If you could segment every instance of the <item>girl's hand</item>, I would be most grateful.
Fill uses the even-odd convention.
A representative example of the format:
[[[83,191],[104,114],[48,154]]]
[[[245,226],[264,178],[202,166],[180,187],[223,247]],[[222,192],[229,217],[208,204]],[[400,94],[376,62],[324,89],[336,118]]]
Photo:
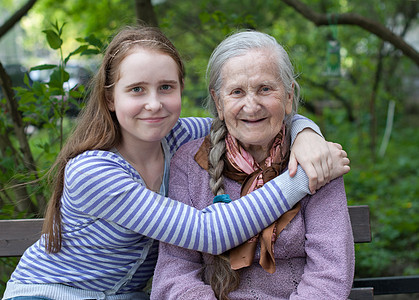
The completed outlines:
[[[292,146],[288,168],[290,176],[293,177],[297,171],[297,164],[300,164],[309,178],[309,188],[312,194],[314,192],[332,180],[349,172],[350,168],[349,166],[350,160],[348,159],[346,151],[343,150],[340,144],[325,141],[321,136],[316,133],[311,129],[307,128],[300,132],[297,136]]]

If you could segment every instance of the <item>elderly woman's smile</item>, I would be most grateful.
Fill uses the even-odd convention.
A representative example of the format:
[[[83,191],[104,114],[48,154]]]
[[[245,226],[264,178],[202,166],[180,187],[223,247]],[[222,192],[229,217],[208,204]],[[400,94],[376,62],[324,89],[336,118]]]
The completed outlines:
[[[274,139],[281,129],[285,115],[291,113],[292,107],[293,94],[287,94],[282,82],[278,77],[278,71],[274,61],[273,54],[265,50],[253,50],[244,55],[231,58],[226,62],[222,69],[222,84],[219,97],[213,93],[214,100],[216,98],[217,109],[220,119],[224,120],[229,133],[239,141],[246,150],[256,157],[265,156],[269,150]]]

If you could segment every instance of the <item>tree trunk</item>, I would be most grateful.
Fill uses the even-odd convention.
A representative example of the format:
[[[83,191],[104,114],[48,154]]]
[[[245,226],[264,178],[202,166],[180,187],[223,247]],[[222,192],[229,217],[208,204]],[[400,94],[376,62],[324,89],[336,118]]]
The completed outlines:
[[[34,175],[36,179],[38,179],[38,175],[36,167],[28,141],[24,129],[24,125],[21,116],[20,112],[18,110],[18,104],[15,97],[12,88],[12,83],[10,78],[0,62],[0,85],[3,91],[4,95],[6,99],[6,105],[11,117],[15,134],[19,144],[20,150],[23,156],[22,161],[25,168]],[[41,194],[37,198],[39,206],[39,209],[43,211],[45,204],[45,199]],[[25,201],[27,200],[21,199],[17,199],[18,202],[20,200]],[[26,206],[30,207],[30,203]]]
[[[158,22],[153,7],[151,3],[151,0],[135,0],[136,15],[138,20],[138,23],[142,24],[143,23],[150,26],[158,27]]]
[[[38,0],[30,0],[25,4],[17,11],[1,26],[0,27],[0,38],[6,34],[15,24],[19,22],[22,17],[27,14],[27,13],[33,6],[36,2]]]
[[[376,156],[376,137],[377,133],[376,108],[376,99],[379,86],[382,77],[381,77],[383,70],[383,54],[384,42],[382,42],[378,52],[377,65],[375,74],[374,78],[374,82],[370,98],[370,106],[369,104],[370,112],[370,147],[372,159],[375,160]]]
[[[331,95],[340,102],[344,107],[346,111],[348,119],[351,123],[355,121],[355,117],[353,113],[353,109],[350,100],[345,98],[341,95],[340,95],[338,91],[330,87],[329,87],[327,83],[322,83],[316,82],[304,76],[303,80],[307,82],[311,86],[323,89],[323,90]]]
[[[11,178],[8,183],[7,187],[1,184],[0,185],[4,198],[4,200],[2,196],[2,203],[0,203],[1,207],[7,202],[16,206],[18,211],[22,212],[26,211],[30,213],[36,213],[37,210],[31,200],[25,185],[13,178]],[[0,152],[4,158],[9,153],[13,161],[15,166],[19,164],[18,157],[19,156],[12,144],[6,132],[5,134],[0,134]],[[5,173],[8,171],[3,168],[5,167],[0,166],[0,171]],[[14,198],[9,196],[8,190],[14,194]]]
[[[381,39],[390,43],[396,48],[400,50],[416,64],[419,66],[419,53],[399,36],[395,34],[390,30],[381,24],[375,21],[353,13],[347,13],[343,14],[333,14],[333,25],[353,25],[358,26],[375,35]],[[283,2],[292,7],[307,19],[313,22],[317,26],[326,26],[331,25],[327,14],[321,14],[312,10],[305,4],[298,0],[283,0]],[[416,9],[415,4],[412,9]]]

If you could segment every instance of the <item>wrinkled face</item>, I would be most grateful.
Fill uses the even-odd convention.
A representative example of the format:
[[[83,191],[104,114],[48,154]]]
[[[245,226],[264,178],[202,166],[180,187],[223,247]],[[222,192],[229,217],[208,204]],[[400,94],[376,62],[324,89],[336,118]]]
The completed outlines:
[[[274,62],[274,57],[269,51],[263,50],[251,50],[247,54],[229,59],[222,68],[222,85],[219,98],[217,98],[213,90],[212,95],[215,100],[219,117],[225,121],[229,133],[239,141],[244,148],[252,154],[255,151],[266,151],[270,148],[275,137],[280,131],[286,113],[291,113],[292,107],[293,93],[286,93],[282,82],[278,77],[277,67]]]
[[[161,140],[172,128],[178,119],[181,111],[181,85],[179,78],[178,66],[170,56],[154,51],[137,48],[122,61],[119,72],[119,80],[116,82],[113,95],[114,101],[109,103],[109,109],[115,112],[121,128],[122,136],[122,143],[131,145],[135,145],[142,142],[156,142]]]

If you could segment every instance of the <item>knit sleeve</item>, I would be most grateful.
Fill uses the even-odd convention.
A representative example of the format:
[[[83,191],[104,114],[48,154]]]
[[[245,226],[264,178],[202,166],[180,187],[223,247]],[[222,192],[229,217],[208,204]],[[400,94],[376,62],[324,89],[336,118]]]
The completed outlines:
[[[323,187],[316,192],[307,203],[304,214],[305,226],[305,251],[307,255],[302,278],[295,292],[291,295],[290,299],[294,300],[323,299],[347,299],[352,285],[354,273],[354,245],[344,186],[342,177],[339,177]]]
[[[158,260],[155,270],[152,287],[151,300],[157,299],[178,300],[196,299],[203,300],[217,300],[210,285],[206,284],[202,279],[202,274],[203,264],[202,253],[196,251],[184,249],[176,246],[164,243],[160,243]]]
[[[250,238],[273,222],[308,193],[308,178],[300,168],[295,177],[290,178],[287,172],[264,185],[264,187],[229,204],[216,203],[202,210],[198,210],[183,203],[162,196],[147,189],[134,180],[115,160],[109,157],[110,153],[105,151],[98,151],[96,155],[82,155],[70,162],[66,167],[64,198],[72,208],[92,216],[110,221],[136,232],[155,239],[182,247],[212,254],[219,254],[240,244]]]

